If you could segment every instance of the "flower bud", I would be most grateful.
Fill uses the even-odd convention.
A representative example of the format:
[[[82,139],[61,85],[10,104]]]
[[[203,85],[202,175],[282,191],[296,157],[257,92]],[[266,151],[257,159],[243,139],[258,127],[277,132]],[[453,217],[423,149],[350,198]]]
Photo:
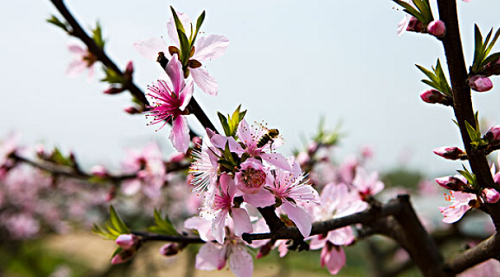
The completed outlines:
[[[421,21],[420,21],[415,17],[411,17],[411,18],[408,25],[406,30],[409,31],[416,32],[420,32],[424,31],[423,25]]]
[[[130,75],[134,72],[134,68],[132,60],[131,62],[130,60],[127,64],[125,72],[125,74],[130,74]]]
[[[115,241],[122,249],[127,250],[134,248],[135,249],[139,241],[139,238],[136,236],[132,234],[123,234],[119,236],[118,237]]]
[[[431,104],[440,103],[444,100],[445,96],[440,92],[434,89],[430,89],[420,94],[421,99],[425,102]]]
[[[108,89],[104,91],[104,94],[112,95],[120,93],[124,91],[124,89],[123,88],[111,87],[109,88]]]
[[[167,256],[171,256],[176,255],[179,251],[179,249],[178,244],[174,243],[167,243],[161,247],[159,251],[161,255]]]
[[[444,36],[446,32],[446,28],[444,22],[440,20],[435,20],[431,22],[428,24],[427,29],[428,32],[436,37],[440,38],[444,37]]]
[[[457,147],[453,147],[445,146],[446,147],[442,147],[434,149],[433,152],[437,155],[442,157],[446,159],[455,160],[459,159],[465,155],[467,154],[462,150]]]
[[[256,257],[256,259],[259,259],[268,255],[272,249],[274,245],[275,241],[271,240],[269,242],[264,245],[260,248],[258,253]]]
[[[496,189],[490,188],[486,188],[482,191],[482,195],[486,202],[492,204],[497,203],[500,199],[500,194]]]
[[[136,108],[132,106],[130,106],[126,108],[125,107],[124,111],[130,114],[137,114],[142,112],[140,111]]]
[[[455,177],[451,176],[445,176],[447,177],[443,177],[435,179],[436,182],[442,187],[450,190],[457,191],[462,191],[464,187],[468,186],[467,185],[466,181],[465,181],[460,178]]]
[[[483,92],[488,91],[492,89],[493,85],[490,79],[487,77],[483,75],[474,75],[469,78],[469,84],[470,88],[474,90],[479,92]]]
[[[500,125],[498,125],[493,127],[485,134],[484,138],[487,140],[488,140],[489,145],[495,146],[500,144]]]
[[[135,250],[125,250],[120,252],[114,256],[113,257],[110,263],[114,265],[123,263],[131,259],[135,253],[137,251]]]
[[[168,159],[169,162],[178,163],[185,159],[186,158],[186,154],[183,152],[175,152],[169,156]]]
[[[107,177],[108,175],[107,171],[105,167],[101,165],[94,165],[90,170],[92,175],[95,176],[103,178]]]

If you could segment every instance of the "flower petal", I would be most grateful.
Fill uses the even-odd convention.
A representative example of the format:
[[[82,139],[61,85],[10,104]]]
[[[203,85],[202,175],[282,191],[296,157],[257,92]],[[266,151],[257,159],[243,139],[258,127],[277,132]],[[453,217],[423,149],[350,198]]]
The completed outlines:
[[[225,36],[219,35],[208,35],[210,36],[201,37],[197,38],[195,45],[195,52],[193,58],[200,61],[212,60],[220,57],[224,54],[229,44],[229,40]]]
[[[171,132],[169,138],[171,140],[174,147],[177,151],[185,153],[187,150],[189,146],[189,128],[187,123],[187,119],[184,116],[180,115],[182,116],[177,116],[173,122],[173,124]]]
[[[260,156],[262,157],[264,161],[268,162],[270,164],[285,170],[290,171],[291,169],[291,167],[287,160],[282,154],[278,153],[265,153]]]
[[[218,91],[218,84],[216,80],[204,69],[200,67],[195,69],[190,68],[190,71],[192,75],[194,81],[200,89],[204,91],[206,93],[213,96],[217,95]]]
[[[231,210],[231,216],[234,222],[234,232],[236,236],[240,236],[244,233],[250,233],[254,230],[251,223],[250,218],[246,210],[241,208],[234,208],[232,209]]]
[[[193,82],[191,81],[190,80],[181,92],[180,95],[181,104],[179,108],[182,111],[184,111],[188,104],[189,104],[193,94],[194,88]]]
[[[238,244],[231,248],[231,253],[229,257],[229,266],[235,275],[239,277],[251,277],[253,273],[253,260],[251,255],[247,251],[243,245]]]
[[[199,250],[196,256],[196,263],[195,268],[202,270],[210,270],[219,269],[220,265],[223,264],[225,265],[225,250],[223,246],[215,243],[208,242],[203,245]]]
[[[312,226],[312,219],[308,212],[303,208],[299,206],[295,206],[286,201],[284,201],[282,207],[284,211],[287,215],[297,226],[297,227],[301,233],[304,237],[308,237],[310,234]]]
[[[266,189],[261,189],[260,191],[254,194],[246,194],[248,193],[243,194],[244,201],[256,207],[264,207],[272,205],[276,203],[275,197],[271,192]]]
[[[184,87],[185,82],[184,81],[184,73],[182,69],[182,65],[179,60],[177,54],[174,54],[173,56],[168,63],[166,68],[166,72],[172,82],[173,88],[174,93],[178,96],[181,91]]]
[[[86,67],[87,69],[87,62],[83,60],[73,60],[69,65],[67,69],[66,74],[69,77],[74,77],[85,70]]]
[[[346,258],[345,253],[342,247],[333,247],[331,251],[327,261],[326,260],[326,265],[329,272],[333,275],[337,274],[342,268],[345,264],[346,262]]]
[[[133,45],[135,48],[139,53],[140,54],[147,59],[155,61],[157,60],[159,51],[160,52],[164,52],[165,55],[169,56],[168,46],[164,40],[160,38],[149,38],[151,39],[141,40],[139,41],[134,43]]]

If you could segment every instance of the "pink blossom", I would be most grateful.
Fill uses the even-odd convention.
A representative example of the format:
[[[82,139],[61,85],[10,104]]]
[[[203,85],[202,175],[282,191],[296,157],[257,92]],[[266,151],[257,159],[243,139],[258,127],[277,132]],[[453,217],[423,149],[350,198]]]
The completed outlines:
[[[104,178],[108,176],[108,173],[105,167],[101,165],[94,165],[90,170],[91,174],[98,177]]]
[[[233,199],[236,192],[236,188],[234,184],[234,180],[227,174],[222,174],[219,178],[219,187],[214,196],[214,200],[211,209],[212,207],[215,216],[212,222],[212,234],[217,241],[222,244],[225,236],[225,232],[226,220],[229,214],[230,214],[234,222],[234,231],[237,236],[240,236],[244,233],[252,232],[253,229],[251,224],[249,215],[245,209],[233,206]]]
[[[493,85],[490,79],[487,77],[483,75],[474,75],[469,78],[469,85],[471,89],[480,92],[484,92],[488,91],[492,89]]]
[[[378,178],[378,172],[372,172],[369,176],[364,168],[358,167],[356,170],[356,175],[352,183],[355,188],[359,191],[360,197],[364,200],[378,193],[384,189],[384,185]]]
[[[110,263],[114,265],[123,263],[131,259],[136,252],[136,249],[132,249],[134,248],[131,249],[122,251],[113,256]]]
[[[496,189],[490,188],[484,188],[482,192],[483,197],[486,201],[488,203],[492,204],[497,203],[500,199],[500,194]]]
[[[253,158],[248,159],[240,165],[240,170],[236,174],[236,187],[241,191],[245,193],[254,194],[261,190],[262,186],[266,184],[267,175],[261,163],[257,160]]]
[[[189,130],[185,110],[191,99],[193,91],[193,85],[191,81],[185,84],[182,69],[182,65],[179,61],[176,54],[167,64],[166,72],[169,78],[166,80],[158,80],[156,85],[148,87],[150,97],[154,99],[154,105],[147,107],[151,109],[148,116],[153,116],[152,124],[156,124],[165,121],[163,125],[159,129],[166,125],[168,120],[172,121],[172,130],[169,137],[174,147],[180,152],[186,152],[189,146]],[[169,85],[169,80],[171,85]]]
[[[164,183],[166,170],[164,162],[163,163],[161,152],[157,144],[153,143],[149,143],[143,150],[138,150],[128,149],[126,159],[122,162],[122,166],[125,173],[136,174],[137,178],[124,181],[120,187],[123,193],[127,195],[131,195],[136,194],[141,188],[146,195],[147,196],[152,199],[157,199],[160,195],[160,190]]]
[[[23,214],[18,214],[2,219],[2,225],[4,225],[14,239],[27,239],[32,238],[37,235],[40,229],[40,223],[32,217],[34,216],[30,214],[21,213]]]
[[[448,196],[445,195],[445,199],[450,202],[452,202],[450,206],[444,207],[439,207],[440,212],[444,215],[443,222],[448,223],[453,223],[461,219],[464,214],[473,206],[478,204],[477,196],[475,194],[460,192],[449,191],[450,195]]]
[[[431,22],[430,22],[427,27],[427,31],[431,34],[439,38],[441,38],[445,36],[446,31],[446,27],[443,21],[439,20],[435,20]]]
[[[218,91],[218,85],[216,81],[201,65],[206,61],[215,59],[221,57],[225,52],[229,44],[229,40],[225,37],[220,35],[208,35],[210,36],[197,37],[192,50],[193,54],[185,66],[188,70],[185,76],[191,74],[194,81],[201,90],[211,95],[217,95]],[[156,61],[159,52],[163,52],[169,59],[172,54],[169,50],[169,46],[163,39],[155,38],[154,38],[133,43],[136,50],[146,58]],[[167,25],[168,34],[173,47],[180,49],[180,45],[177,31],[173,17],[171,17]],[[192,28],[193,25],[186,14],[177,12],[177,14],[186,32],[188,38],[194,36]]]
[[[83,48],[76,44],[71,43],[68,46],[69,51],[74,55],[74,59],[69,65],[66,73],[68,77],[74,77],[82,72],[88,68],[89,72],[88,76],[88,80],[91,81],[94,74],[94,68],[93,66],[97,59],[89,50]]]
[[[274,179],[271,184],[272,185],[266,187],[274,194],[276,198],[281,200],[282,203],[281,208],[285,213],[297,226],[302,235],[305,237],[309,236],[312,226],[312,215],[301,206],[309,203],[320,204],[319,196],[316,190],[309,184],[307,182],[304,175],[300,171],[300,167],[297,162],[291,161],[291,167],[296,169],[292,172],[287,172],[283,170],[277,169],[274,172]]]
[[[195,190],[199,192],[199,191],[208,190],[209,193],[213,192],[215,188],[218,175],[218,167],[219,169],[218,161],[221,154],[217,148],[212,145],[212,143],[208,137],[204,137],[202,146],[201,150],[193,149],[192,155],[194,160],[190,166],[189,173],[193,175],[193,179],[191,180],[191,184],[195,185]]]

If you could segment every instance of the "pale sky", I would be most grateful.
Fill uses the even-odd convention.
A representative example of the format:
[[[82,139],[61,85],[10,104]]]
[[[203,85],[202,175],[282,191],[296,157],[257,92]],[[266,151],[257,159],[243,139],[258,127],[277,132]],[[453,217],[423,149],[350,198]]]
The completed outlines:
[[[453,114],[450,108],[425,104],[418,95],[428,88],[420,81],[424,76],[414,67],[415,62],[428,68],[440,57],[445,65],[440,42],[430,36],[408,33],[400,37],[396,35],[397,24],[404,15],[391,1],[241,1],[237,0],[155,1],[74,1],[67,0],[68,7],[84,27],[94,26],[97,19],[101,22],[107,43],[106,51],[122,69],[130,59],[135,63],[135,81],[143,89],[158,77],[160,70],[156,64],[140,56],[131,45],[137,40],[166,35],[166,24],[170,16],[169,4],[195,18],[205,9],[207,14],[202,32],[226,36],[231,41],[226,54],[219,59],[206,63],[207,69],[219,82],[220,89],[217,97],[206,95],[199,89],[195,89],[195,96],[215,123],[216,111],[231,112],[240,104],[248,110],[247,121],[266,121],[270,127],[279,129],[286,142],[283,152],[288,155],[294,147],[301,146],[301,136],[312,137],[321,116],[325,117],[327,125],[333,127],[340,121],[345,135],[339,148],[337,158],[360,152],[361,146],[370,145],[375,149],[375,160],[371,167],[383,171],[399,166],[403,155],[410,155],[408,167],[436,174],[450,174],[461,167],[460,163],[443,160],[432,153],[433,148],[448,145],[462,146],[457,129],[452,122]],[[126,147],[140,146],[157,139],[168,154],[173,151],[168,140],[169,128],[155,134],[155,127],[147,127],[144,116],[131,116],[121,111],[131,103],[129,93],[111,97],[103,94],[106,84],[97,81],[102,77],[99,67],[93,82],[88,84],[86,74],[70,79],[65,76],[66,68],[72,58],[67,49],[68,42],[76,41],[45,21],[52,14],[58,14],[49,1],[4,1],[0,4],[1,42],[0,93],[2,101],[2,115],[0,119],[0,138],[12,131],[20,131],[26,144],[41,142],[73,150],[88,164],[118,164]],[[498,27],[499,2],[492,0],[475,0],[470,3],[458,2],[467,62],[472,60],[473,22],[477,22],[484,34],[490,27]],[[473,97],[482,118],[487,118],[494,124],[500,124],[500,95],[495,90]],[[493,78],[495,87],[500,83]]]

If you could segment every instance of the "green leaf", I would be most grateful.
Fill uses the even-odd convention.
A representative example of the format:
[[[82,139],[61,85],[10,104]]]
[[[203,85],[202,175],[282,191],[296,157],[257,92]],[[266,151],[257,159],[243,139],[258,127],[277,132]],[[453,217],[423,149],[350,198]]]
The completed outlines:
[[[164,234],[162,235],[178,236],[179,234],[168,217],[167,214],[163,219],[159,210],[155,209],[154,212],[154,217],[156,225],[154,226],[149,226],[148,230],[155,233]]]
[[[58,27],[59,27],[65,31],[69,33],[68,27],[66,23],[61,22],[56,16],[52,15],[51,18],[47,19],[46,21]]]
[[[103,71],[104,71],[106,76],[102,79],[101,78],[101,82],[106,82],[110,84],[123,84],[124,82],[124,78],[119,74],[112,69],[107,67],[103,66]]]
[[[115,240],[117,237],[107,231],[97,224],[94,223],[93,228],[92,226],[92,231],[93,233],[98,235],[106,239]]]
[[[179,57],[182,62],[183,65],[186,65],[188,63],[190,55],[191,49],[191,47],[188,38],[187,38],[185,33],[180,31],[180,29],[177,29],[178,35],[179,35],[180,47],[181,52],[180,53],[180,57]]]
[[[185,34],[185,30],[183,25],[182,24],[182,23],[178,17],[178,16],[175,10],[172,6],[170,6],[172,14],[174,18],[175,26],[176,24],[176,29],[181,31],[181,32]]]
[[[231,163],[225,160],[218,160],[218,164],[219,164],[227,169],[231,171],[234,171],[234,165]]]
[[[97,46],[102,49],[103,47],[104,49],[105,41],[103,40],[102,33],[102,29],[99,22],[97,20],[96,27],[96,28],[92,30],[93,35],[93,39]]]
[[[493,39],[487,48],[486,48],[484,56],[487,56],[495,44],[498,39],[500,35],[500,27],[496,32]]]
[[[200,29],[204,21],[205,17],[205,11],[203,11],[197,19],[195,31],[193,35],[193,37],[191,41],[191,47],[193,46],[195,42]]]
[[[425,22],[425,19],[421,13],[409,4],[403,1],[398,0],[394,0],[397,4],[403,7],[404,9],[403,11],[415,17],[422,22]]]
[[[68,166],[72,166],[73,164],[73,163],[69,157],[65,157],[60,151],[57,147],[56,147],[49,158],[49,160],[59,165]]]
[[[430,23],[433,19],[432,13],[430,9],[425,3],[420,0],[413,0],[413,2],[420,12],[424,20],[420,20],[423,22],[422,23],[426,24]]]
[[[227,118],[221,113],[219,112],[217,112],[217,114],[221,123],[222,126],[225,134],[226,136],[230,136],[231,131],[229,126]]]
[[[466,128],[470,138],[472,142],[477,141],[479,138],[480,140],[480,134],[478,134],[474,127],[469,123],[466,120],[465,122]]]
[[[110,213],[110,219],[112,224],[115,229],[116,230],[120,232],[120,234],[129,234],[130,232],[128,228],[116,212],[113,206],[111,204],[109,209]]]

